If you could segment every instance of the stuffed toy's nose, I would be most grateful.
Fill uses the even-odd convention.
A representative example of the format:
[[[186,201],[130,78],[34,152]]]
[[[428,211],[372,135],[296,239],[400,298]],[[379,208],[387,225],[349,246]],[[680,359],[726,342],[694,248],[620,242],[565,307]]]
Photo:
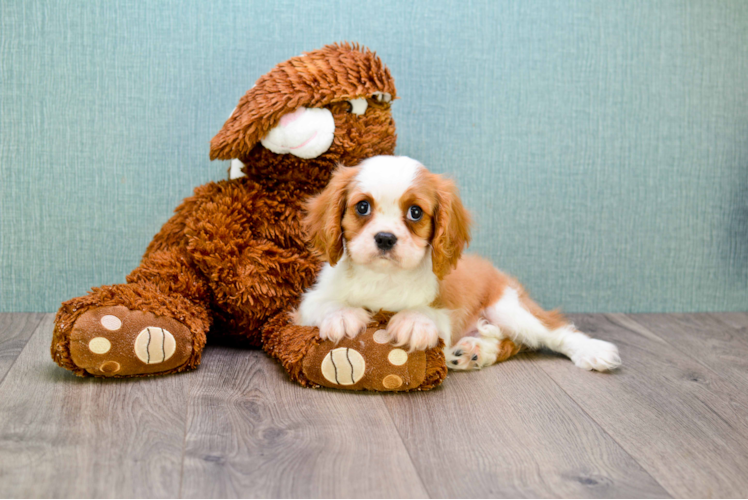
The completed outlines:
[[[304,159],[309,159],[317,157],[327,151],[332,143],[335,129],[335,123],[331,112],[325,108],[306,108],[302,107],[291,113],[284,115],[277,126],[270,130],[266,136],[260,142],[264,147],[277,154],[291,154]]]

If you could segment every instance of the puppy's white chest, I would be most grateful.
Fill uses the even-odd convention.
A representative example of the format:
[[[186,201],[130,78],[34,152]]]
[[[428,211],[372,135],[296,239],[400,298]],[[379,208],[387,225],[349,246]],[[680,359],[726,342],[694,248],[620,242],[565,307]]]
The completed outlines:
[[[348,276],[345,294],[345,300],[351,307],[363,307],[373,311],[384,310],[394,312],[427,306],[435,300],[438,292],[438,282],[432,273],[419,273],[415,272],[386,274],[362,273],[353,272]]]

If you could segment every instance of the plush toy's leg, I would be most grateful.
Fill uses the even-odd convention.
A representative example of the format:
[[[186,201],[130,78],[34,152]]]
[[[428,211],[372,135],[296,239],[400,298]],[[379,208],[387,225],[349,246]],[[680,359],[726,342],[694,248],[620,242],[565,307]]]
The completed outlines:
[[[95,288],[86,296],[75,298],[63,303],[56,317],[51,352],[54,361],[81,376],[124,377],[163,374],[194,369],[199,363],[212,317],[207,307],[209,297],[202,279],[178,253],[165,250],[148,255],[139,267],[128,276],[128,283]]]
[[[263,347],[269,355],[279,360],[293,380],[307,387],[324,387],[353,390],[396,391],[429,390],[441,384],[447,373],[442,344],[434,348],[410,353],[388,343],[383,330],[392,314],[376,314],[365,332],[353,339],[344,339],[337,343],[321,340],[318,335],[318,329],[293,325],[288,312],[274,316],[266,325],[263,331]]]

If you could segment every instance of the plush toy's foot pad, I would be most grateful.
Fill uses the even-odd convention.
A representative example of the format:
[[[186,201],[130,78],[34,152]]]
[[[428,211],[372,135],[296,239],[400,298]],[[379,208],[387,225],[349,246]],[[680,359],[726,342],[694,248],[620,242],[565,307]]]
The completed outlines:
[[[427,354],[423,351],[409,352],[388,343],[385,330],[371,327],[353,339],[346,338],[336,343],[325,341],[312,347],[306,355],[303,362],[303,371],[305,376],[314,383],[331,388],[355,390],[404,391],[416,389],[425,381],[427,365]]]
[[[124,306],[110,306],[92,309],[81,315],[74,324],[70,337],[70,352],[73,362],[79,367],[96,376],[126,376],[161,373],[175,369],[188,361],[192,353],[192,337],[189,329],[177,320],[147,312],[133,311]]]

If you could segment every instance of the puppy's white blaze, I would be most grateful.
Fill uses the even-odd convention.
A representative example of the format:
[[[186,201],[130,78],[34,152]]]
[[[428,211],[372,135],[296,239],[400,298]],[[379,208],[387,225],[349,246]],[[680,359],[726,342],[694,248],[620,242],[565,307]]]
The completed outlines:
[[[358,186],[361,190],[369,194],[376,200],[378,205],[392,205],[399,206],[399,199],[410,187],[420,169],[424,168],[419,162],[405,156],[390,157],[384,156],[378,156],[367,159],[360,164],[360,170],[356,178]]]

